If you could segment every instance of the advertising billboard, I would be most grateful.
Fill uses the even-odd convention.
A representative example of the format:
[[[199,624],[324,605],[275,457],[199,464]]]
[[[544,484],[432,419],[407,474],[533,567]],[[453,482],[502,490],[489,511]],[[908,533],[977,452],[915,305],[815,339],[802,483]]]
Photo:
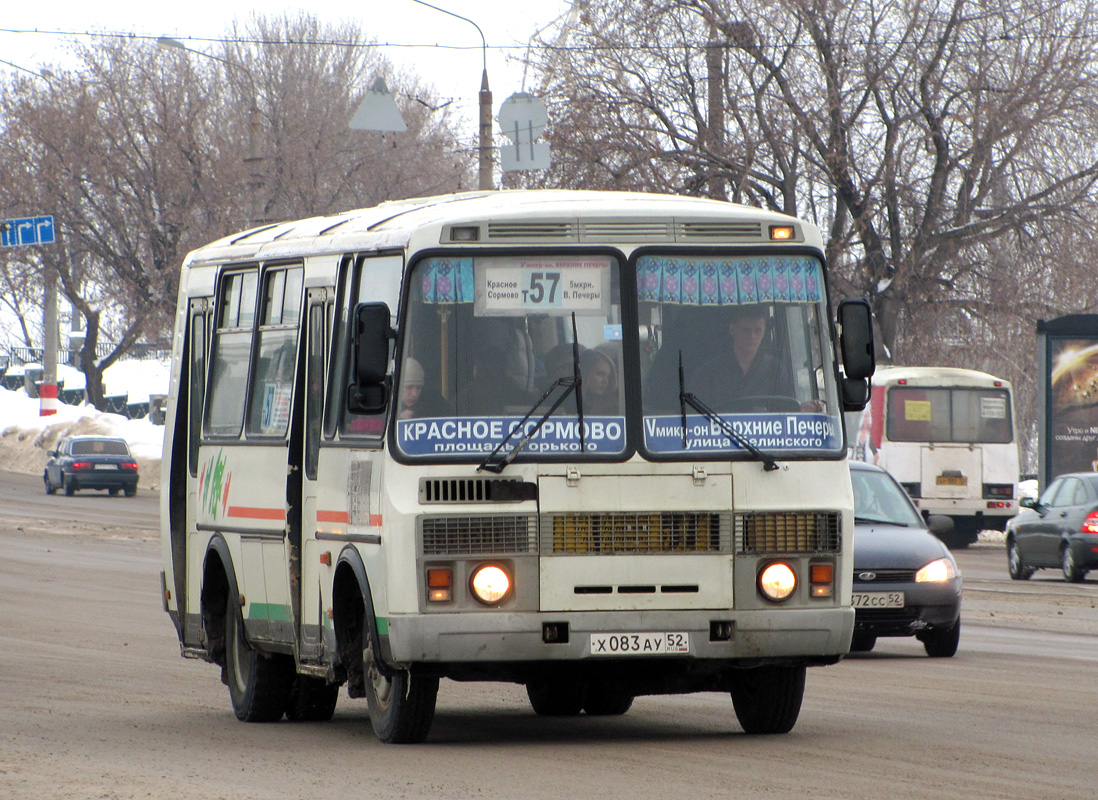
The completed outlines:
[[[1039,480],[1042,491],[1054,477],[1065,473],[1098,471],[1098,315],[1072,315],[1038,323],[1038,350],[1041,380],[1039,390],[1040,435],[1039,440]]]

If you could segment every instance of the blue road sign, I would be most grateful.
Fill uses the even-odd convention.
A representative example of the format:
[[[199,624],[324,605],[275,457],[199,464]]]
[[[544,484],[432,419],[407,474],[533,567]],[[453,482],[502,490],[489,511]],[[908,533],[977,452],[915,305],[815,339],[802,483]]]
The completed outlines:
[[[52,216],[39,216],[41,217],[11,219],[0,222],[0,246],[8,247],[55,243],[55,236],[54,221]]]

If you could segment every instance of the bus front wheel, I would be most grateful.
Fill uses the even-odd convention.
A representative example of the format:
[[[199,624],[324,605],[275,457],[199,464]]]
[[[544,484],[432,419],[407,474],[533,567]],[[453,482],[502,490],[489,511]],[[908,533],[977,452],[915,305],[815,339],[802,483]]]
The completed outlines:
[[[428,735],[433,719],[439,683],[438,677],[414,676],[407,670],[382,670],[371,645],[363,648],[363,664],[369,715],[374,732],[381,742],[396,744],[409,744],[422,742]]]
[[[287,708],[295,672],[292,659],[282,655],[265,656],[252,648],[246,640],[241,612],[231,601],[226,606],[225,633],[226,640],[224,678],[228,686],[234,713],[239,720],[249,722],[274,722],[280,720]]]
[[[807,668],[803,665],[791,666],[767,666],[734,671],[731,675],[731,695],[738,720],[747,734],[778,734],[790,732],[797,721],[802,702]]]

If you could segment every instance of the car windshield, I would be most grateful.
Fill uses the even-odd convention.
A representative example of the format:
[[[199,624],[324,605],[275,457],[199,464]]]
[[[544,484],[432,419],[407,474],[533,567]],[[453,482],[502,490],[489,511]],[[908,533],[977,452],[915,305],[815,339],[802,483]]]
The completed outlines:
[[[124,440],[83,440],[73,442],[71,450],[73,455],[108,455],[125,456],[129,455],[129,450]]]
[[[851,470],[856,518],[857,522],[869,522],[909,527],[913,526],[922,527],[922,520],[904,493],[902,488],[886,473],[868,470]]]

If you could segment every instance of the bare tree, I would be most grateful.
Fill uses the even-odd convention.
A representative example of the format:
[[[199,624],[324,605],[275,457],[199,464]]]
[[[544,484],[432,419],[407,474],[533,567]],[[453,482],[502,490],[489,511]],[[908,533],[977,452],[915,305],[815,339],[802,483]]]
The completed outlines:
[[[447,113],[405,98],[409,133],[387,136],[348,130],[348,122],[359,99],[377,75],[390,71],[355,26],[327,28],[305,16],[272,20],[255,18],[246,31],[231,31],[224,47],[208,55],[166,52],[150,43],[107,38],[79,51],[79,66],[36,86],[25,80],[0,96],[0,117],[5,135],[0,143],[0,170],[26,179],[0,183],[0,208],[48,208],[59,224],[58,244],[37,253],[42,268],[58,273],[62,293],[84,319],[86,332],[78,363],[86,376],[89,402],[104,407],[102,372],[140,340],[163,341],[170,335],[180,262],[189,250],[257,222],[330,213],[394,197],[453,190],[467,185],[473,159],[461,151]],[[391,81],[429,99],[430,94],[412,79]]]
[[[928,303],[980,317],[1003,310],[985,291],[993,265],[983,257],[989,242],[1014,236],[1019,247],[1036,236],[1039,227],[1089,216],[1098,165],[1092,139],[1096,109],[1094,9],[1090,0],[1020,4],[1006,0],[889,0],[854,4],[829,0],[666,0],[656,3],[627,0],[613,6],[588,4],[563,41],[549,41],[535,56],[553,104],[554,170],[544,182],[728,196],[815,218],[825,228],[841,288],[872,299],[885,347],[896,358],[919,357],[904,331],[911,314],[921,314]]]

